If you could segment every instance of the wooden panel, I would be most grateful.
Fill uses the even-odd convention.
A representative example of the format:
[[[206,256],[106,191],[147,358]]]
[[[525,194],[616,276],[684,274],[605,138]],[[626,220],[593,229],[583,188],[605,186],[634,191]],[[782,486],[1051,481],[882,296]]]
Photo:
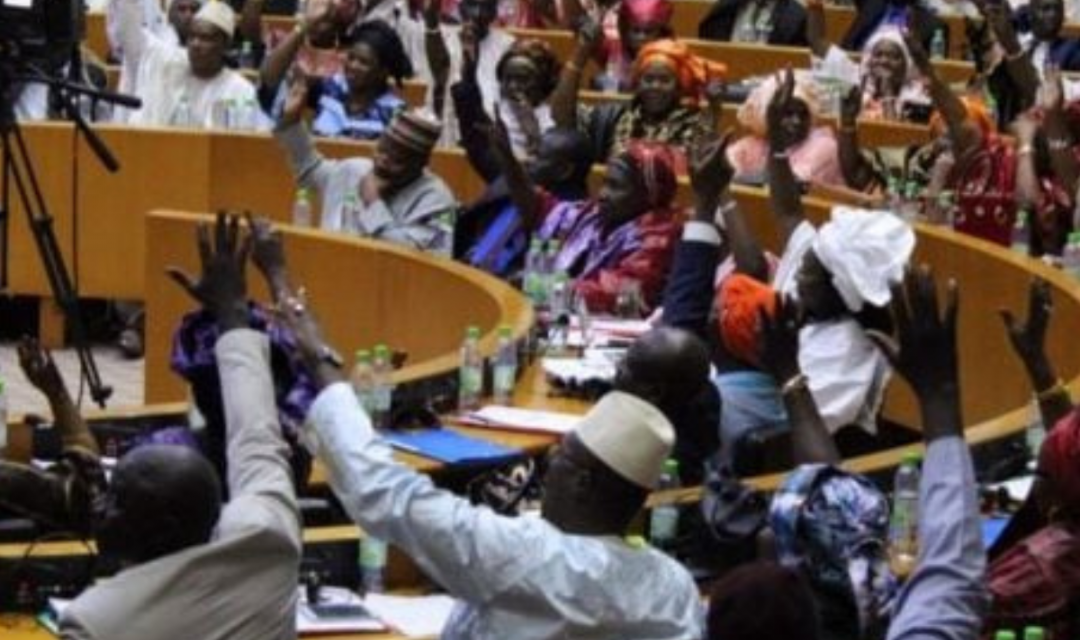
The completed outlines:
[[[74,233],[75,175],[73,171],[75,136],[72,124],[49,123],[20,127],[30,161],[49,214],[53,220],[52,226],[61,254],[74,281],[75,276],[73,259]],[[9,289],[11,293],[50,296],[51,289],[36,246],[27,215],[13,181],[10,193],[11,203],[8,250],[11,256],[2,256],[9,262]],[[25,186],[32,203],[32,187],[25,171],[28,167],[21,167],[27,179]],[[81,211],[86,209],[85,204],[79,203]]]
[[[507,322],[520,337],[532,322],[531,309],[520,294],[506,284],[480,272],[451,261],[391,245],[312,230],[285,226],[289,262],[297,284],[307,287],[309,302],[317,308],[329,341],[346,352],[381,341],[410,353],[409,365],[398,373],[401,380],[411,380],[453,370],[457,364],[457,350],[468,324],[479,324],[485,332],[480,345],[485,352],[494,350],[496,326]],[[195,270],[194,228],[199,216],[160,213],[146,218],[147,249],[145,267],[147,281],[146,402],[179,401],[185,396],[181,382],[167,370],[167,359],[172,333],[180,316],[194,307],[185,294],[162,274],[165,266],[173,264]],[[255,275],[251,272],[252,291],[266,297]]]
[[[201,132],[171,129],[133,129],[115,126],[101,126],[96,129],[122,166],[119,172],[112,175],[99,165],[89,149],[80,146],[79,203],[85,215],[80,217],[80,233],[77,241],[81,291],[87,297],[140,299],[143,293],[144,283],[142,271],[132,266],[143,264],[142,220],[146,212],[153,208],[172,207],[207,211],[211,186],[216,176],[210,169],[210,138]]]

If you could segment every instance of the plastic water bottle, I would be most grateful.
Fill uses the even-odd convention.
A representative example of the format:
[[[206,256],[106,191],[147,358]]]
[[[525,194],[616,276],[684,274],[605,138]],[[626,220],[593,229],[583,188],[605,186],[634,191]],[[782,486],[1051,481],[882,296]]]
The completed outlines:
[[[255,69],[255,61],[252,42],[244,40],[241,45],[238,62],[241,69]]]
[[[554,321],[569,313],[569,296],[570,292],[568,275],[563,271],[559,271],[554,275],[548,302],[550,315]]]
[[[385,570],[387,565],[388,547],[386,542],[370,536],[367,536],[360,541],[359,550],[359,564],[362,586],[365,593],[379,593],[385,591]]]
[[[358,196],[353,190],[346,194],[342,207],[341,216],[341,224],[342,228],[347,229],[359,228],[358,221],[361,210]]]
[[[1080,234],[1073,232],[1069,234],[1066,245],[1063,250],[1062,259],[1062,268],[1065,273],[1075,278],[1080,279]]]
[[[459,386],[459,411],[471,411],[479,408],[483,384],[483,359],[479,349],[480,329],[476,326],[468,326],[466,336],[460,351]]]
[[[913,181],[909,181],[905,186],[904,193],[904,197],[902,201],[901,218],[909,223],[913,223],[917,221],[921,212],[919,193],[919,185]]]
[[[542,265],[542,279],[545,302],[550,304],[550,295],[554,280],[554,278],[558,271],[556,266],[558,256],[561,250],[561,245],[559,241],[553,239],[548,241],[546,248]]]
[[[1025,442],[1029,455],[1029,466],[1034,471],[1046,433],[1038,401],[1037,399],[1033,399],[1029,404],[1027,408],[1028,415],[1027,424],[1028,425],[1025,431]]]
[[[498,346],[493,365],[493,399],[496,405],[511,405],[516,378],[517,366],[517,346],[513,340],[511,328],[506,325],[499,327],[498,338]]]
[[[189,97],[185,94],[180,96],[170,118],[170,125],[176,127],[190,127],[194,126],[194,119],[190,102]]]
[[[994,640],[1017,640],[1015,632],[1008,630],[1001,630],[996,632],[994,636]]]
[[[294,202],[292,220],[294,225],[308,227],[312,226],[312,211],[310,195],[310,191],[306,188],[301,188],[297,190]]]
[[[1046,640],[1046,632],[1044,628],[1035,626],[1024,627],[1023,636],[1023,640]]]
[[[1025,256],[1030,256],[1030,249],[1027,226],[1028,214],[1026,210],[1020,210],[1012,229],[1011,234],[1010,247],[1013,251]]]
[[[948,53],[947,50],[945,36],[943,29],[940,28],[935,31],[930,44],[930,55],[933,60],[942,60],[946,58]]]
[[[903,456],[901,464],[896,473],[894,481],[893,506],[890,523],[889,540],[890,567],[895,575],[900,578],[906,578],[914,569],[917,562],[918,551],[919,496],[920,476],[919,465],[921,458],[918,453],[908,453]]]
[[[359,402],[370,417],[373,409],[373,398],[375,391],[376,382],[372,356],[370,350],[356,350],[355,359],[350,378],[355,393]]]
[[[903,214],[902,210],[903,206],[903,190],[899,179],[893,176],[889,176],[887,180],[887,198],[889,210],[897,217],[902,218]]]
[[[541,270],[541,265],[543,258],[543,242],[539,239],[535,238],[530,242],[530,247],[526,255],[522,284],[522,290],[525,295],[533,301],[534,305],[538,303],[539,297]]]
[[[373,422],[377,428],[385,428],[389,426],[389,422],[393,399],[392,363],[389,348],[384,344],[379,344],[374,347],[373,370],[374,381],[372,397],[372,414]]]
[[[8,439],[8,395],[3,380],[0,380],[0,459],[5,458]]]
[[[650,542],[655,548],[665,551],[671,551],[674,547],[678,533],[679,509],[677,504],[671,503],[655,506],[650,513],[649,535]],[[678,461],[674,459],[668,459],[664,462],[657,488],[658,491],[674,489],[680,486]]]

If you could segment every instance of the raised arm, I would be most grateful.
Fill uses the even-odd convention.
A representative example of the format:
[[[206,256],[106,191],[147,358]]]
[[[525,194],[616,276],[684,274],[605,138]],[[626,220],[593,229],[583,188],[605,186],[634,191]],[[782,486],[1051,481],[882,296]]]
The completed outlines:
[[[975,3],[979,11],[983,16],[1004,52],[1004,61],[1005,69],[1015,89],[1019,92],[1019,111],[1026,110],[1034,105],[1040,82],[1038,73],[1031,59],[1022,48],[1014,28],[1013,18],[1008,2],[994,2],[986,0],[977,0]]]
[[[18,354],[20,366],[27,379],[47,398],[54,421],[54,428],[58,430],[64,450],[77,447],[95,455],[99,453],[97,444],[73,400],[49,352],[34,339],[26,337],[18,345]]]
[[[817,407],[806,376],[799,367],[799,333],[803,323],[799,306],[793,299],[785,299],[777,293],[776,312],[771,316],[762,311],[759,324],[759,361],[778,384],[791,429],[793,461],[796,465],[812,463],[837,464],[841,462],[840,454]]]
[[[984,582],[986,565],[973,464],[964,436],[961,412],[956,335],[958,298],[955,282],[950,282],[944,312],[940,312],[936,286],[928,267],[909,272],[903,285],[894,287],[891,305],[897,330],[896,341],[876,333],[870,336],[885,350],[898,373],[908,381],[919,401],[927,450],[923,465],[919,509],[919,558],[915,570],[903,588],[888,634],[888,640],[974,640],[979,637],[988,600]]]
[[[118,36],[125,60],[135,66],[142,57],[151,37],[143,26],[143,0],[119,0],[117,7],[119,12],[118,21]]]
[[[858,136],[857,121],[861,108],[863,93],[861,87],[855,86],[850,89],[843,99],[841,105],[838,141],[838,155],[842,174],[848,187],[861,191],[866,191],[872,186],[877,177],[871,163],[867,161],[861,151]]]
[[[444,108],[447,84],[451,67],[451,58],[440,26],[441,18],[441,0],[428,0],[424,6],[423,18],[425,27],[424,48],[432,81],[433,111],[441,119]],[[461,28],[462,49],[470,48],[475,50],[476,44],[473,28],[468,23]]]
[[[794,73],[789,67],[784,74],[774,95],[767,108],[767,120],[769,149],[768,172],[769,193],[770,203],[780,231],[781,246],[785,246],[794,231],[805,219],[800,188],[791,167],[788,154],[793,143],[782,124],[784,116],[794,99]]]
[[[904,40],[917,67],[927,80],[930,96],[935,107],[945,121],[949,136],[954,142],[954,153],[956,158],[962,158],[969,149],[979,148],[981,141],[981,134],[977,128],[969,122],[966,108],[960,99],[937,73],[923,45],[915,35],[911,28],[904,35]]]
[[[1058,377],[1045,348],[1045,337],[1053,307],[1053,302],[1049,284],[1040,278],[1032,281],[1029,288],[1027,319],[1022,323],[1016,319],[1012,312],[1003,308],[999,310],[1012,348],[1023,364],[1035,396],[1038,401],[1043,424],[1049,429],[1073,409],[1069,394]]]
[[[296,77],[289,85],[284,107],[277,127],[274,131],[274,137],[285,152],[289,163],[299,185],[305,187],[314,188],[322,192],[325,188],[332,171],[331,166],[335,161],[324,158],[316,149],[310,134],[302,120],[302,114],[307,98],[307,81],[302,77]]]
[[[497,108],[495,122],[486,127],[485,131],[490,151],[506,183],[511,199],[528,229],[534,229],[539,225],[541,213],[540,208],[542,203],[534,183],[523,166],[515,156],[507,129]]]
[[[557,84],[550,98],[551,115],[557,127],[577,129],[578,99],[582,73],[603,35],[600,25],[592,20],[586,19],[581,23],[575,48],[570,59],[563,67]]]
[[[297,22],[295,28],[272,50],[266,55],[260,70],[260,82],[263,86],[276,91],[280,84],[285,78],[304,42],[312,25],[316,25],[331,19],[332,6],[329,0],[309,0],[305,5],[305,13]]]

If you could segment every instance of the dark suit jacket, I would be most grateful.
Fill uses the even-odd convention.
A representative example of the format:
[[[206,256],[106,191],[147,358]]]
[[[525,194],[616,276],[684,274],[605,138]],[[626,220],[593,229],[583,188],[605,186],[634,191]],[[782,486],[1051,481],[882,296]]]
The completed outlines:
[[[808,46],[806,35],[807,12],[797,0],[778,0],[772,29],[768,41],[769,45],[798,46]],[[718,0],[699,25],[699,38],[718,41],[730,41],[739,10],[750,0]]]
[[[857,16],[840,44],[842,48],[852,51],[860,51],[885,15],[889,4],[887,0],[856,0]],[[943,30],[948,47],[949,34],[947,25],[928,8],[916,1],[911,3],[911,7],[914,12],[914,26],[920,41],[928,52],[935,32],[939,29]]]

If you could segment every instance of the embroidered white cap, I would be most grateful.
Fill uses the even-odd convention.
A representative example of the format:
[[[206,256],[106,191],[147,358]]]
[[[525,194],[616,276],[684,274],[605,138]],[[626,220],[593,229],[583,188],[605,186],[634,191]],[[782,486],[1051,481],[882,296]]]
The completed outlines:
[[[674,428],[665,416],[653,405],[637,397],[624,392],[612,391],[602,397],[598,403],[581,419],[574,432],[582,444],[602,462],[625,479],[637,485],[650,490],[654,488],[660,476],[664,462],[670,454],[675,440]]]
[[[208,22],[224,31],[231,40],[234,34],[236,19],[235,14],[231,7],[223,0],[211,0],[204,4],[195,15],[193,19]]]

